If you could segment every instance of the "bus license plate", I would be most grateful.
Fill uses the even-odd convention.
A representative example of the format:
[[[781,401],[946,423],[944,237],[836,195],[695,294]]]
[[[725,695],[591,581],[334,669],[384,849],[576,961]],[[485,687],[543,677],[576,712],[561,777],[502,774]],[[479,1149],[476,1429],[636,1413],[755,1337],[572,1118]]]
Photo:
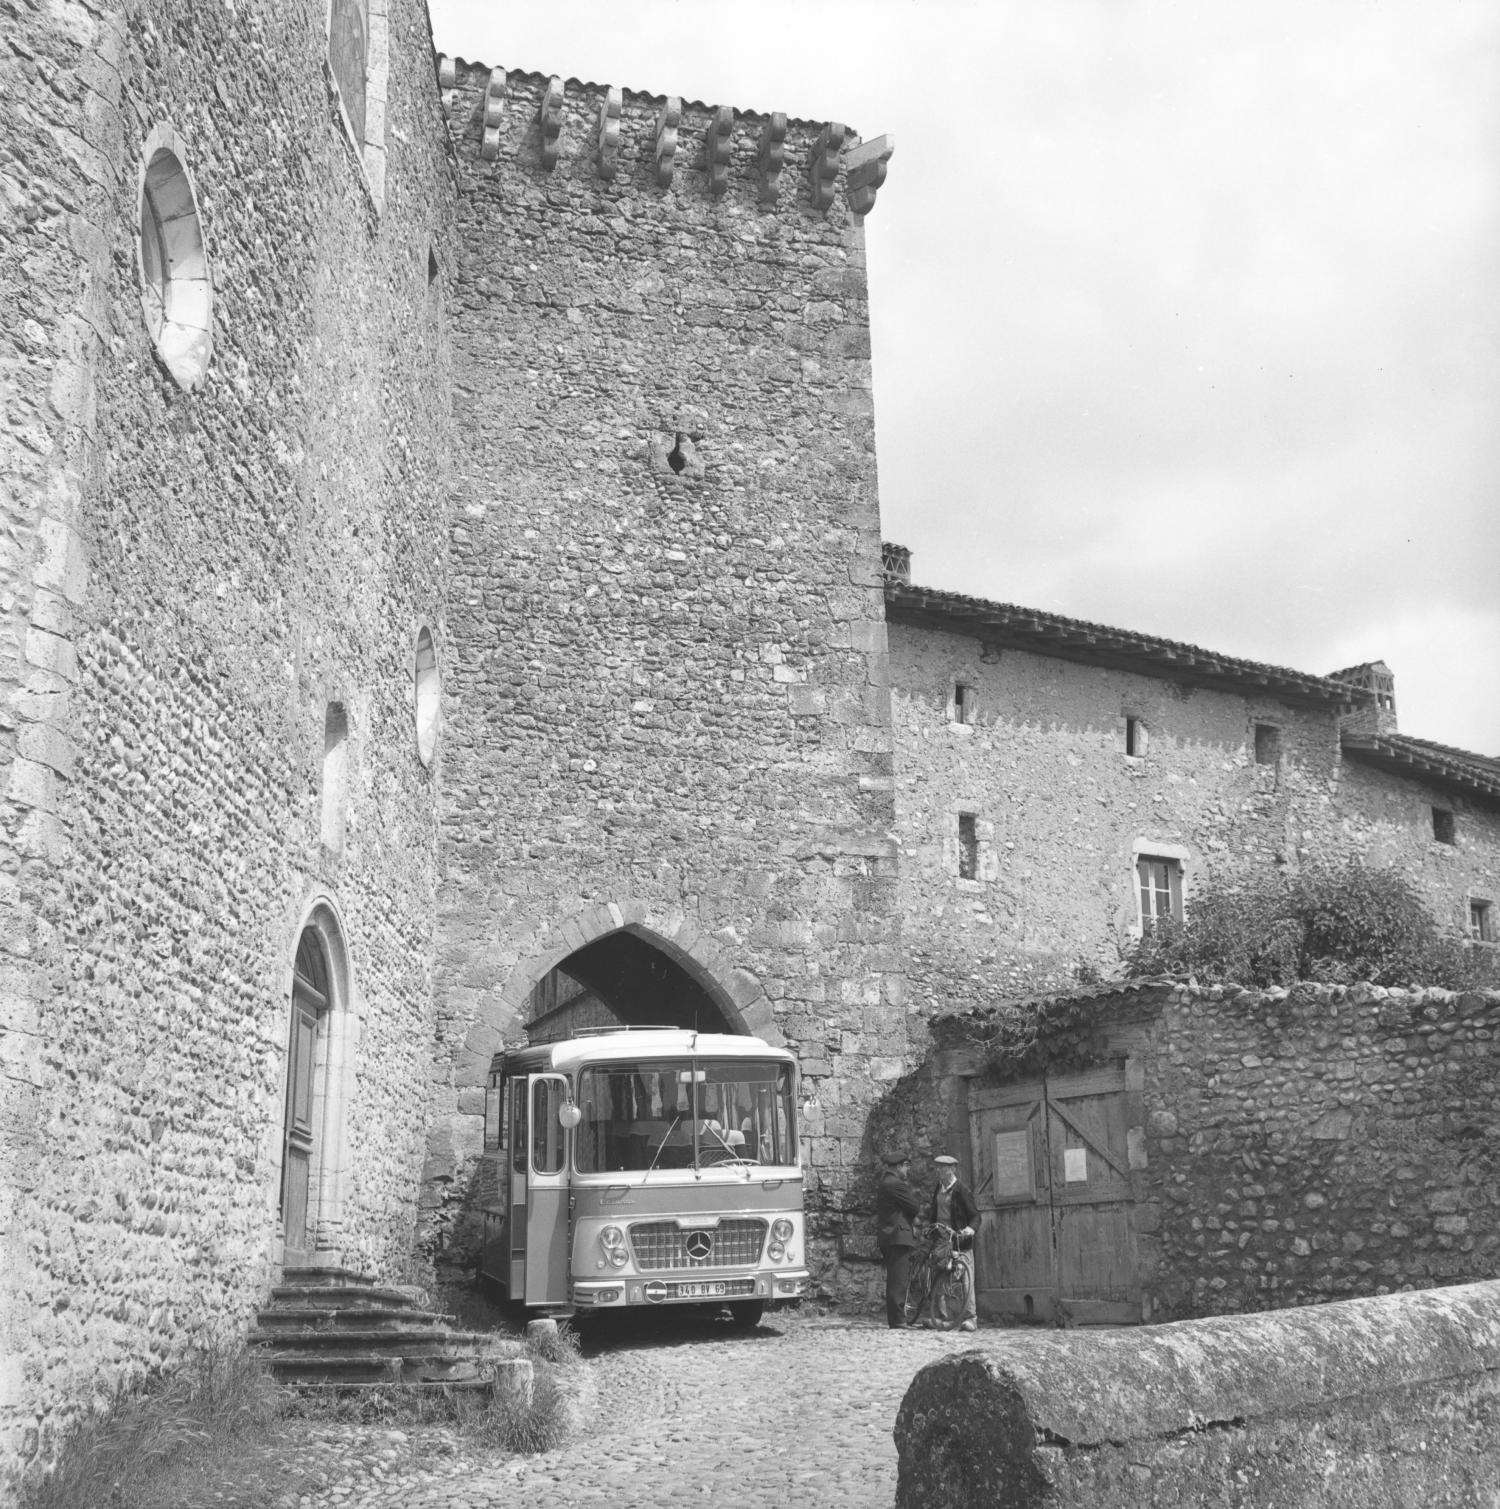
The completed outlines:
[[[723,1296],[726,1292],[726,1284],[722,1281],[716,1282],[688,1282],[678,1283],[675,1287],[675,1292],[678,1297],[712,1297]]]

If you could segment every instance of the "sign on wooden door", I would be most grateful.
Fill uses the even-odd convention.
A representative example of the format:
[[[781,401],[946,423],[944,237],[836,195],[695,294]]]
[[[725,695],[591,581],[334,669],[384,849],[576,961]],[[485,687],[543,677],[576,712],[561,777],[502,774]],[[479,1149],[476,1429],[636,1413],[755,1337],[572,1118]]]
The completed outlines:
[[[977,1301],[985,1313],[1078,1323],[1128,1323],[1142,1319],[1142,1292],[1133,1224],[1128,1145],[1129,1118],[1123,1065],[970,1093],[970,1106],[976,1193],[982,1216],[976,1252]]]

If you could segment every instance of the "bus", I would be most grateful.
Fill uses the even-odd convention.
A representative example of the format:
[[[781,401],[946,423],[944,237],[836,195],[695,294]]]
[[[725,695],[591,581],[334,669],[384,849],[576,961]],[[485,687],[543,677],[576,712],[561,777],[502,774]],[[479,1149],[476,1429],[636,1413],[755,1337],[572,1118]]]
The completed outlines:
[[[798,1074],[794,1055],[753,1037],[623,1026],[497,1053],[488,1076],[480,1198],[483,1227],[478,1276],[514,1304],[557,1316],[686,1305],[727,1308],[738,1326],[755,1326],[766,1306],[801,1298],[809,1284],[797,1120]]]

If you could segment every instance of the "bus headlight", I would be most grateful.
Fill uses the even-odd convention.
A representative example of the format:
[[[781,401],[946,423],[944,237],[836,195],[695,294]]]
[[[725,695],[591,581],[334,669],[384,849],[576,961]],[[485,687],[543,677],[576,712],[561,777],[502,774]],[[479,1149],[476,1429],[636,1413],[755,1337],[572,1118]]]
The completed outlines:
[[[784,1217],[774,1221],[771,1227],[770,1240],[767,1251],[767,1257],[772,1262],[780,1262],[789,1259],[791,1255],[787,1246],[795,1234],[795,1226],[792,1220]]]
[[[619,1226],[609,1225],[600,1229],[598,1240],[606,1261],[614,1268],[623,1268],[629,1259],[624,1232]]]

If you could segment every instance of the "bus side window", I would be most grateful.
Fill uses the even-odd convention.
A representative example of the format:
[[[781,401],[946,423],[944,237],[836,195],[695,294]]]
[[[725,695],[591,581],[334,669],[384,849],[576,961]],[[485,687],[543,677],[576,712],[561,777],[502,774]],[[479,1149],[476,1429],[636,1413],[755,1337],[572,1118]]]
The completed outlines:
[[[562,1170],[564,1163],[564,1131],[558,1118],[558,1112],[563,1102],[561,1081],[541,1079],[534,1084],[532,1125],[535,1137],[533,1152],[533,1170],[540,1174],[556,1174]]]
[[[491,1073],[487,1081],[485,1095],[484,1149],[488,1152],[504,1149],[506,1124],[505,1125],[503,1082],[500,1075]]]
[[[511,1146],[512,1166],[516,1173],[525,1174],[527,1166],[526,1098],[523,1081],[518,1088],[516,1080],[508,1080],[506,1087],[510,1110],[510,1122],[512,1129]]]

